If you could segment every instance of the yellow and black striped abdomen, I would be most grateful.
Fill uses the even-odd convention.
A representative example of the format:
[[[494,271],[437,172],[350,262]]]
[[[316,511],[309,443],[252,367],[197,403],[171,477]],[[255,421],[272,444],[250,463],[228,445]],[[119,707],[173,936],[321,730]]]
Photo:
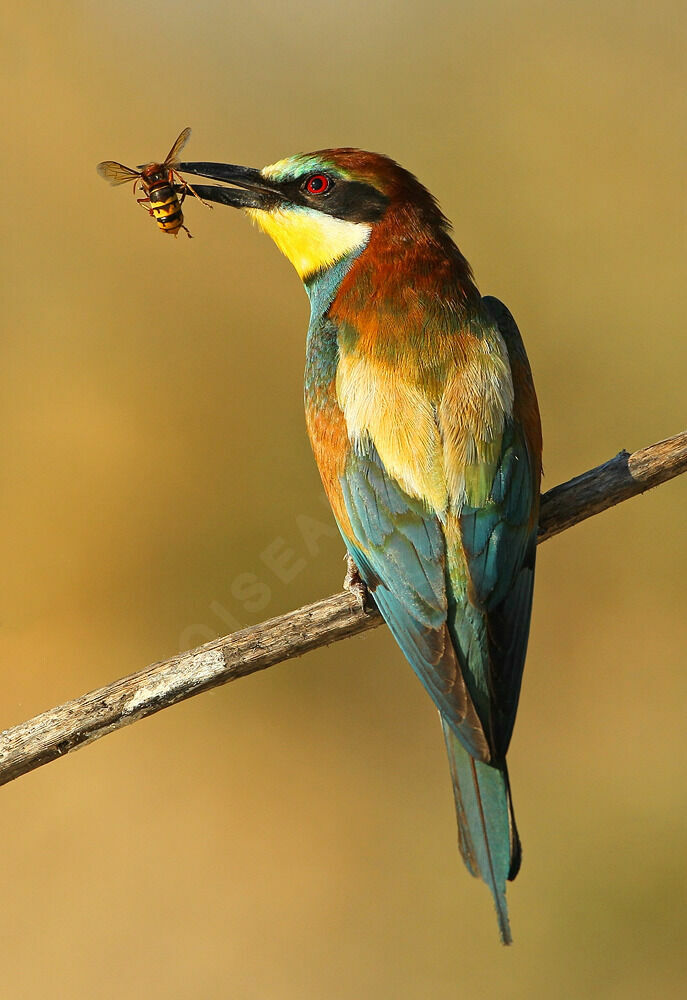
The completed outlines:
[[[178,195],[170,183],[166,180],[150,186],[147,193],[150,200],[150,208],[157,223],[162,231],[176,236],[183,224],[183,215]]]

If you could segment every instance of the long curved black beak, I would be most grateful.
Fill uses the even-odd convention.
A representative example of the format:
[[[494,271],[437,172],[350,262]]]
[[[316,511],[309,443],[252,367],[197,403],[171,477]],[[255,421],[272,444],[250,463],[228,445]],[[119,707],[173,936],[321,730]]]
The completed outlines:
[[[270,183],[257,169],[228,164],[207,162],[177,163],[175,169],[182,173],[188,173],[229,184],[233,187],[221,187],[193,184],[193,190],[203,199],[239,208],[252,208],[269,209],[284,199],[276,185]]]

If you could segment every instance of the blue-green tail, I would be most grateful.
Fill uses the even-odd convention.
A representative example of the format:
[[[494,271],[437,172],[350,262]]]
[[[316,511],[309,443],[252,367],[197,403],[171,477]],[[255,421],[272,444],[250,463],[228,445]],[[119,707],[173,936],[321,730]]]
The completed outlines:
[[[521,850],[512,808],[508,775],[505,764],[500,768],[476,761],[463,746],[447,723],[442,719],[453,784],[458,824],[460,850],[468,870],[487,884],[493,896],[502,942],[506,945],[512,943],[506,899],[506,881],[514,879],[520,866]]]

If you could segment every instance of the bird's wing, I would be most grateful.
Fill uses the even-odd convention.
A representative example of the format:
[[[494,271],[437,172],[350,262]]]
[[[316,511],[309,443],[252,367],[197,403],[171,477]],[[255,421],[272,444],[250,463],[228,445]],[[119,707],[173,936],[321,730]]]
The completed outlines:
[[[498,326],[507,347],[514,386],[513,418],[504,427],[499,462],[488,499],[481,507],[464,507],[460,516],[460,532],[468,573],[468,585],[462,593],[460,587],[450,587],[455,603],[454,613],[449,616],[451,629],[461,650],[469,649],[475,633],[469,627],[477,610],[484,621],[478,660],[482,668],[487,663],[491,710],[491,735],[498,757],[505,756],[514,724],[528,639],[534,578],[541,469],[541,430],[537,403],[527,356],[515,321],[505,306],[495,298],[484,298],[483,304]]]
[[[504,306],[499,315],[487,301],[484,321],[498,327],[506,344],[515,385],[514,412],[485,451],[485,459],[471,469],[472,482],[480,484],[466,494],[473,502],[447,514],[437,509],[429,490],[440,493],[431,463],[419,463],[420,441],[427,439],[426,415],[416,402],[408,417],[408,451],[382,444],[382,429],[358,436],[354,443],[346,440],[336,476],[323,476],[346,544],[398,642],[452,730],[476,760],[503,759],[515,714],[529,626],[538,502],[538,454],[535,441],[530,442],[522,418],[522,378],[531,387],[531,378],[517,328]],[[446,480],[465,481],[466,467],[452,468],[459,450],[445,445],[448,435],[442,427],[436,439]],[[429,486],[424,492],[412,487],[420,482],[419,466]],[[348,406],[355,419],[361,421],[361,406]],[[404,418],[395,407],[396,432]],[[359,388],[364,373],[354,370]],[[391,457],[384,462],[379,451]],[[378,389],[377,402],[385,397]],[[413,432],[419,445],[414,450]]]
[[[536,546],[536,498],[533,494],[533,474],[528,450],[518,427],[510,422],[504,430],[501,456],[488,501],[481,507],[464,507],[458,519],[461,546],[451,549],[447,587],[449,598],[448,625],[460,658],[467,685],[483,719],[488,720],[490,743],[498,759],[502,759],[507,749],[515,717],[529,630]]]
[[[394,636],[436,705],[476,759],[487,760],[490,753],[486,736],[467,689],[447,621],[446,544],[440,521],[421,500],[409,496],[385,470],[374,449],[371,445],[367,450],[350,449],[340,481],[345,518],[338,521],[346,544],[361,574]]]

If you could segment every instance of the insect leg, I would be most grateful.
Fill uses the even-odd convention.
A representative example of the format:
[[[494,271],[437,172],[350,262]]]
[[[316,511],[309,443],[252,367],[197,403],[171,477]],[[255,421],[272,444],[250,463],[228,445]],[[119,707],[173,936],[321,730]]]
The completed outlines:
[[[149,215],[153,215],[152,209],[146,208],[144,203],[150,203],[150,198],[146,196],[146,197],[136,199],[138,204],[147,211]],[[136,195],[137,186],[141,185],[140,184],[140,178],[138,178],[134,181],[133,190],[134,195]],[[146,191],[141,186],[142,190]]]
[[[184,179],[177,171],[171,169],[170,173],[174,174],[179,180],[183,192],[182,199],[186,197],[187,190],[191,192],[195,198],[208,208],[212,210],[213,206],[200,197],[189,182]]]

